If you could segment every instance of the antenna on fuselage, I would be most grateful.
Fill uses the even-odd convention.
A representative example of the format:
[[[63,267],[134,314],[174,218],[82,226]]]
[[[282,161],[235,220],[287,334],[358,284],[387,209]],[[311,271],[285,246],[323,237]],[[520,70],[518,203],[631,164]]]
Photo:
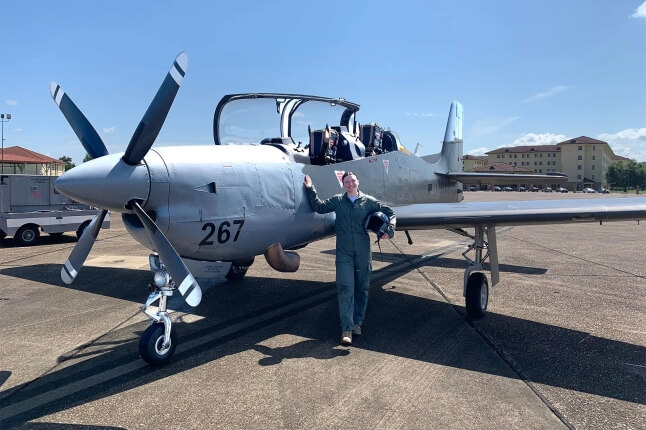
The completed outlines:
[[[417,155],[419,148],[423,145],[421,145],[418,143],[416,143],[416,147],[413,153],[415,155]]]

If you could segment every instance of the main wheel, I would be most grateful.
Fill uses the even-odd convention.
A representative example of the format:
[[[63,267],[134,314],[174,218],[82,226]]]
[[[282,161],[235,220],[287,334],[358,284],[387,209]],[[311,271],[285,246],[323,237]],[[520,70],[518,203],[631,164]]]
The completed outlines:
[[[177,344],[177,338],[175,332],[171,330],[170,345],[166,348],[163,347],[164,341],[164,324],[160,323],[154,323],[145,330],[140,339],[139,346],[139,352],[142,359],[152,365],[159,365],[165,363],[170,359],[174,352]]]
[[[33,225],[25,225],[18,229],[14,238],[20,245],[27,246],[32,245],[38,242],[39,235],[40,235],[38,227]]]
[[[247,272],[249,266],[240,266],[234,265],[232,264],[228,272],[225,276],[226,279],[233,281],[238,281],[243,279]]]
[[[226,279],[233,281],[238,281],[243,279],[247,272],[249,268],[253,263],[255,259],[254,257],[250,258],[251,259],[240,261],[233,261],[228,272],[225,276]]]
[[[484,316],[486,312],[488,301],[488,282],[486,276],[482,273],[477,272],[470,275],[467,283],[466,296],[466,308],[468,315],[472,318],[480,318]]]
[[[0,240],[4,239],[6,237],[6,233],[4,231],[0,230]]]
[[[84,222],[79,226],[79,227],[76,232],[77,239],[78,241],[89,224],[90,222],[89,220]]]

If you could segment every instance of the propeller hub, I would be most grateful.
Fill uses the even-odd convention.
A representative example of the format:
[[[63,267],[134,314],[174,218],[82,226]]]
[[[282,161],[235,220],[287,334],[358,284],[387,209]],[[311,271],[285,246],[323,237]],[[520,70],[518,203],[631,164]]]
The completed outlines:
[[[88,205],[118,212],[130,212],[131,208],[127,206],[130,201],[134,199],[144,202],[148,199],[150,188],[150,176],[146,164],[128,165],[121,160],[122,154],[112,154],[88,161],[66,172],[55,181],[55,188],[64,195],[74,200]]]

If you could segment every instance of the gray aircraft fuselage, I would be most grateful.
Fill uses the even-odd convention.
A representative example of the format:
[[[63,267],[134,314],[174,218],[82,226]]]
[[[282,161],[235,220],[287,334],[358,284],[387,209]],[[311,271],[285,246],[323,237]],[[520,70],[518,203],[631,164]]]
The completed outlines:
[[[288,249],[334,234],[334,214],[319,215],[312,211],[306,199],[303,186],[304,174],[310,175],[322,199],[343,192],[337,173],[352,170],[359,178],[361,191],[393,206],[417,203],[456,202],[462,199],[461,184],[445,180],[434,173],[435,169],[448,170],[441,159],[435,164],[431,164],[405,151],[397,151],[329,165],[319,166],[295,162],[289,148],[283,150],[273,145],[215,145],[207,146],[158,147],[150,150],[139,166],[126,166],[118,161],[123,154],[114,154],[89,161],[69,172],[58,184],[63,187],[78,175],[85,178],[84,190],[93,190],[86,196],[75,194],[76,198],[89,204],[101,202],[102,207],[124,213],[123,217],[126,228],[135,239],[150,249],[155,249],[140,221],[122,205],[134,198],[144,200],[143,207],[183,258],[212,261],[232,261],[262,254],[271,244],[280,243]],[[89,171],[94,172],[95,184],[89,187]]]

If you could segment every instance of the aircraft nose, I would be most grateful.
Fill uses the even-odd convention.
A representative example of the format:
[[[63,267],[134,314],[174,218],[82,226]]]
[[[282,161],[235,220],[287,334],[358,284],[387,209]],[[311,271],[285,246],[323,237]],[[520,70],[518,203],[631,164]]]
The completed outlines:
[[[150,180],[147,167],[143,164],[132,166],[128,165],[121,160],[122,154],[113,154],[91,160],[66,172],[55,181],[55,187],[59,192],[76,201],[104,209],[122,212],[130,200],[135,199],[144,201],[148,198],[150,187]]]

